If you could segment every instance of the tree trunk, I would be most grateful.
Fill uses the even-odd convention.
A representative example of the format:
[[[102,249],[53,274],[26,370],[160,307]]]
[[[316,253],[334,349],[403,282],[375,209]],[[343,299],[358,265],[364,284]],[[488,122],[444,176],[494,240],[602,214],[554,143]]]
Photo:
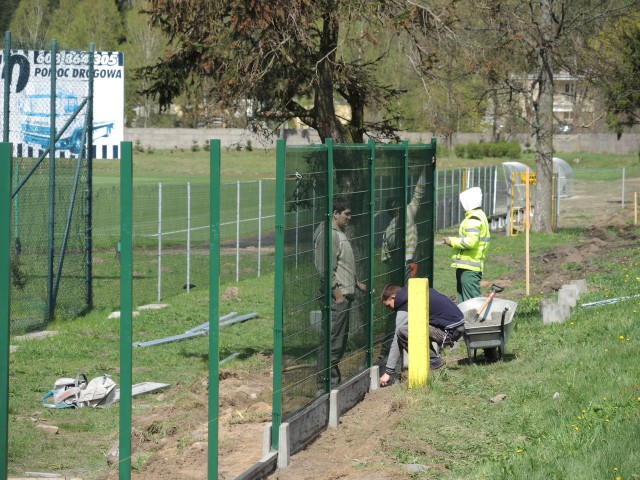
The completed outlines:
[[[315,97],[315,104],[317,123],[316,127],[321,139],[331,138],[337,143],[342,143],[344,140],[341,127],[337,125],[334,102],[334,76],[336,52],[339,27],[338,22],[329,6],[324,15],[323,22],[323,28],[320,52],[319,51],[320,58],[318,64],[318,76]]]
[[[551,232],[553,161],[553,96],[554,92],[552,59],[553,51],[552,21],[551,17],[550,0],[543,0],[541,3],[538,71],[538,101],[534,103],[535,121],[536,169],[537,179],[535,213],[531,229],[536,232]]]

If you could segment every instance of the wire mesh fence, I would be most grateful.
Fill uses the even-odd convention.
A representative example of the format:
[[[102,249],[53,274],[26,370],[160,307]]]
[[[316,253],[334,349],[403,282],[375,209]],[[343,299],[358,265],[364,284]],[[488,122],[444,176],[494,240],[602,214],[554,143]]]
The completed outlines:
[[[91,307],[91,272],[90,203],[91,199],[90,158],[92,147],[90,131],[93,78],[93,51],[58,51],[56,42],[51,42],[51,50],[25,50],[32,45],[13,43],[8,33],[4,40],[0,63],[2,91],[0,108],[3,142],[11,142],[13,169],[12,179],[11,264],[12,277],[11,332],[21,332],[42,328],[56,313],[65,317],[74,317]],[[64,83],[59,83],[59,77],[66,77]]]
[[[133,186],[134,210],[134,267],[135,301],[137,305],[160,301],[195,288],[204,289],[209,285],[208,273],[209,263],[209,201],[210,189],[208,184],[186,182],[182,184],[142,184]],[[221,220],[220,229],[221,247],[220,282],[237,282],[248,277],[256,277],[273,271],[274,230],[274,180],[260,180],[252,182],[236,182],[221,184]],[[119,186],[103,186],[94,188],[93,215],[95,305],[116,308],[118,304],[117,284],[110,286],[117,278],[119,267],[119,219],[116,214],[119,196]]]
[[[435,144],[409,148],[408,144],[390,145],[329,145],[287,148],[284,157],[277,160],[284,163],[284,222],[281,238],[284,255],[282,285],[276,285],[276,295],[282,295],[282,350],[273,354],[282,356],[281,385],[274,385],[274,391],[280,391],[282,417],[287,418],[333,387],[358,374],[371,365],[374,356],[382,355],[395,330],[382,306],[374,297],[387,282],[404,284],[407,274],[427,276],[433,273],[432,251],[434,228]],[[416,241],[407,241],[407,231],[415,232],[408,237]]]

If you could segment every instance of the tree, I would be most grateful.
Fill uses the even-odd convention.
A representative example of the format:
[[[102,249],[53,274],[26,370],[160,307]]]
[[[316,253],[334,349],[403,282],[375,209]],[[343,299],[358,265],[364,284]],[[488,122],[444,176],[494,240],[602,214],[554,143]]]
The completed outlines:
[[[365,135],[395,138],[395,127],[399,118],[394,102],[401,92],[376,75],[377,63],[386,57],[397,35],[381,35],[380,32],[401,32],[414,41],[427,38],[434,17],[401,0],[374,2],[365,0],[275,0],[271,2],[227,0],[152,0],[149,12],[153,21],[169,36],[172,50],[164,59],[142,71],[152,84],[145,93],[158,97],[161,104],[166,106],[191,83],[203,84],[205,78],[211,94],[225,108],[236,109],[249,100],[252,105],[248,120],[253,128],[276,127],[285,121],[296,117],[317,130],[322,138],[331,138],[338,142],[362,142]],[[340,116],[334,107],[341,100],[350,106],[350,117]],[[376,120],[367,115],[367,108],[383,113]],[[421,69],[428,68],[428,63],[418,48],[424,62],[419,64]]]
[[[125,32],[127,41],[122,46],[126,65],[134,66],[149,65],[158,59],[165,52],[166,40],[162,32],[150,25],[146,14],[141,13],[139,9],[148,5],[147,1],[143,1],[126,11],[125,22]],[[153,102],[147,97],[138,93],[148,88],[146,80],[135,75],[125,75],[126,105],[126,116],[129,124],[134,114],[134,108],[139,112],[138,116],[142,121],[141,127],[147,127],[149,118],[154,114],[158,104]],[[134,71],[133,66],[128,72]]]
[[[59,5],[53,14],[51,22],[50,37],[55,38],[63,49],[86,49],[89,43],[94,43],[97,51],[104,51],[117,50],[120,43],[124,38],[123,22],[114,0],[61,0]]]
[[[535,146],[537,182],[536,189],[536,206],[532,227],[533,231],[551,231],[553,162],[553,144],[554,122],[553,113],[554,73],[561,70],[578,76],[584,72],[578,53],[583,47],[587,39],[607,23],[627,13],[638,4],[637,0],[600,1],[580,0],[531,0],[524,2],[517,0],[469,0],[468,8],[476,13],[479,22],[469,27],[481,30],[481,40],[468,45],[468,51],[473,52],[478,60],[476,64],[477,71],[493,84],[506,88],[510,95],[515,94],[524,98],[526,108],[530,111],[529,123]]]
[[[625,129],[640,124],[640,11],[619,21],[609,28],[592,40],[595,61],[592,66],[593,78],[594,82],[603,86],[605,98],[605,107],[607,111],[607,123],[620,139]]]
[[[18,5],[12,17],[9,29],[12,33],[12,37],[23,42],[27,42],[33,46],[38,46],[43,44],[48,37],[50,13],[48,0],[22,0]]]
[[[20,2],[20,0],[3,0],[2,7],[0,10],[0,32],[5,32],[9,28],[11,20],[15,10]]]

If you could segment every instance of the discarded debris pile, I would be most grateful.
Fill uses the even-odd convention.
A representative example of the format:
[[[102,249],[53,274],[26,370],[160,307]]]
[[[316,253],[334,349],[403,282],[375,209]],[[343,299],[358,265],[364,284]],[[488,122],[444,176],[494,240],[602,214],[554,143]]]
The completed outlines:
[[[55,382],[54,389],[44,394],[42,398],[42,405],[46,408],[60,409],[65,408],[79,408],[84,407],[101,408],[120,401],[120,389],[116,388],[116,384],[106,373],[89,381],[84,373],[80,373],[74,378],[63,377]],[[132,397],[148,393],[158,392],[168,388],[169,384],[150,382],[143,382],[132,386]]]

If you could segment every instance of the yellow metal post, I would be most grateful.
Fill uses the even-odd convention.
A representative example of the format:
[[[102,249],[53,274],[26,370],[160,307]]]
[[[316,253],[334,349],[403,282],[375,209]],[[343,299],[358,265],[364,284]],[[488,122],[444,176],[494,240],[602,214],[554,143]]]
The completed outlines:
[[[420,387],[424,387],[427,382],[429,370],[429,338],[428,334],[429,304],[428,300],[429,296],[429,284],[427,278],[411,278],[408,282],[409,299],[408,306],[408,326],[409,336],[408,341],[409,363],[409,369],[408,384],[409,388]]]

